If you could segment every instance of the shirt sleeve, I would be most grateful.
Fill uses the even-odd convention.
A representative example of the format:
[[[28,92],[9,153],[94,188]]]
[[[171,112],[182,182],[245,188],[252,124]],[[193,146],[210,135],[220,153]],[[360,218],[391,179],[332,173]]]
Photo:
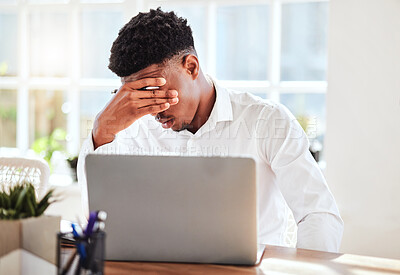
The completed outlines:
[[[263,114],[264,133],[267,137],[262,144],[262,149],[265,154],[266,161],[270,164],[272,170],[276,176],[276,182],[292,213],[298,226],[297,239],[297,247],[301,248],[333,252],[337,252],[341,242],[343,231],[343,222],[341,218],[334,198],[318,165],[312,156],[309,150],[309,143],[305,133],[296,119],[283,105],[276,105],[275,107],[268,109],[267,119]]]

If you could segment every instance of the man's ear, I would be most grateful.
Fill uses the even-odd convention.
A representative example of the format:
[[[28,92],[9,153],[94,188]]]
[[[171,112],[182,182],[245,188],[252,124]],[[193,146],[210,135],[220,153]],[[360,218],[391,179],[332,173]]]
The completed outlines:
[[[200,70],[198,58],[195,55],[191,54],[187,54],[183,59],[183,64],[182,64],[186,72],[191,76],[193,80],[197,79]]]

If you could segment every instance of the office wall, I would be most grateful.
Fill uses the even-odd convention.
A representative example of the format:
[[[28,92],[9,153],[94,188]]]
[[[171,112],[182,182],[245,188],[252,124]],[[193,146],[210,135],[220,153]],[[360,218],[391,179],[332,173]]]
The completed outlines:
[[[326,174],[328,182],[335,196],[345,223],[345,230],[340,252],[345,252],[396,258],[400,258],[400,0],[331,0],[330,5],[328,77],[326,154],[327,166]]]

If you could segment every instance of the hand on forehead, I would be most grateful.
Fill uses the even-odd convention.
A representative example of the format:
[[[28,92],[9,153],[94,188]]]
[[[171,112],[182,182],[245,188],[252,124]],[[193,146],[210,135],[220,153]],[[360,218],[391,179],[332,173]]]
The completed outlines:
[[[151,65],[135,73],[125,77],[121,77],[121,81],[123,85],[124,84],[128,82],[133,82],[141,79],[148,78],[164,78],[165,80],[165,73],[163,69],[164,68],[159,65]]]

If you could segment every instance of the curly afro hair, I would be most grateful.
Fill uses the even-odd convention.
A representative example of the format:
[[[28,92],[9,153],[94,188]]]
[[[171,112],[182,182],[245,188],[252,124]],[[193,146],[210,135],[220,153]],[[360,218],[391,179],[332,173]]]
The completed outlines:
[[[140,13],[134,17],[120,30],[117,38],[112,45],[108,68],[120,77],[128,76],[141,70],[153,64],[160,64],[170,59],[183,51],[190,51],[195,53],[194,43],[191,29],[186,19],[179,17],[173,12],[164,12],[159,8],[156,10],[152,9],[146,13]]]

